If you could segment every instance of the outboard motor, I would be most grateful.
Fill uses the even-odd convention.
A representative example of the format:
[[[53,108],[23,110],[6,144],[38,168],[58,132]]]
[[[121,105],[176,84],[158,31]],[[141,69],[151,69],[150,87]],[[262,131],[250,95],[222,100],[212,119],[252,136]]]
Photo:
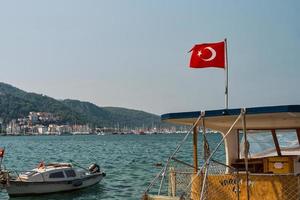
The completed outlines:
[[[0,170],[0,190],[1,188],[4,189],[8,182],[10,177],[9,174],[9,172],[8,171],[4,171]]]
[[[95,164],[91,164],[88,169],[90,173],[93,173],[91,174],[96,173],[100,172],[100,166],[94,163]]]

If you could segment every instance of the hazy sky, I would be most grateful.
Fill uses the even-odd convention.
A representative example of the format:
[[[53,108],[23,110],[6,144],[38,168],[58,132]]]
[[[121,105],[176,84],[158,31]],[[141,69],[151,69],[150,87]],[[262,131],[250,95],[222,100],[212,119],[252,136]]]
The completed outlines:
[[[173,112],[224,108],[224,70],[215,68],[197,69],[188,68],[189,56],[188,52],[195,43],[220,41],[228,37],[229,75],[229,108],[289,104],[300,104],[300,63],[300,1],[265,0],[247,1],[229,0],[223,1],[151,0],[38,0],[0,1],[0,81],[8,83],[27,91],[44,94],[59,99],[69,98],[92,102],[100,106],[116,106],[137,109],[159,114]]]

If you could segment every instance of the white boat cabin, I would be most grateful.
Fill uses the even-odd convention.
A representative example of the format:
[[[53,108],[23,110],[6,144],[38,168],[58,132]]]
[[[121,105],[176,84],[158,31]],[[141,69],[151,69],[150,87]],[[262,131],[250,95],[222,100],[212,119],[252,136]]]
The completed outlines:
[[[81,178],[87,175],[86,174],[83,170],[80,170],[73,168],[71,164],[67,163],[50,163],[46,165],[42,163],[38,166],[38,167],[30,171],[25,172],[20,174],[16,179],[21,181],[36,182],[61,181],[68,180],[72,180],[77,178]]]
[[[290,105],[288,106],[282,106],[247,108],[245,111],[245,126],[247,135],[248,149],[248,159],[249,171],[253,173],[265,173],[300,174],[300,105]],[[226,157],[226,165],[235,167],[242,171],[245,166],[244,159],[245,159],[244,148],[244,127],[243,120],[238,120],[229,133],[225,135],[237,118],[241,113],[241,109],[229,109],[227,110],[220,110],[206,111],[203,116],[205,123],[205,127],[219,132],[225,137],[224,141]],[[202,112],[197,112],[174,113],[162,115],[162,121],[185,125],[193,125]],[[201,127],[201,120],[198,122]]]

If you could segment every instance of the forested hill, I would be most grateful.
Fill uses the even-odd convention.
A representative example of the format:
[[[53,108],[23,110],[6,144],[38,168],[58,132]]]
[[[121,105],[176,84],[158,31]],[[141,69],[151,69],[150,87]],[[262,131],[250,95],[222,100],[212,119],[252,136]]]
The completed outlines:
[[[115,107],[100,107],[89,102],[84,102],[77,100],[58,100],[44,95],[26,92],[8,84],[0,82],[0,118],[6,123],[13,119],[15,119],[28,116],[29,112],[33,111],[38,112],[47,112],[52,113],[60,117],[62,123],[66,123],[73,124],[71,123],[84,124],[89,123],[98,126],[114,127],[115,126],[133,128],[138,127],[165,126],[160,120],[159,116],[141,111]]]

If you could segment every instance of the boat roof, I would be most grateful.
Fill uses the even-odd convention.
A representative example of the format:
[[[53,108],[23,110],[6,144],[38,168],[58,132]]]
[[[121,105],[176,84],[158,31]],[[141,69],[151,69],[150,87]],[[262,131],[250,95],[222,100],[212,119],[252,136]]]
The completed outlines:
[[[296,128],[300,128],[300,105],[282,105],[278,106],[272,106],[256,107],[246,108],[246,123],[247,129],[277,129]],[[206,127],[215,130],[223,130],[230,127],[241,113],[241,109],[236,108],[234,109],[227,109],[211,110],[205,111],[205,123]],[[201,111],[195,111],[191,112],[169,113],[161,116],[162,121],[166,122],[173,123],[180,125],[193,125],[201,114]],[[242,120],[239,120],[235,127],[238,129],[242,129]]]
[[[68,163],[50,163],[46,164],[44,166],[38,167],[32,170],[33,171],[35,171],[41,173],[47,172],[59,169],[67,169],[72,168],[72,164]]]

